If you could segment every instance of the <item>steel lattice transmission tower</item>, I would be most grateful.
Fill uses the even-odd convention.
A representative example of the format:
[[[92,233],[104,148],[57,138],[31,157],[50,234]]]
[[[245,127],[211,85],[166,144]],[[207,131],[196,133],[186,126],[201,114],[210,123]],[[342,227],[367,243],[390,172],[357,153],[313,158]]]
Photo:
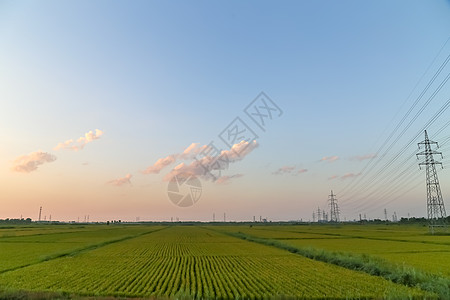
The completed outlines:
[[[337,195],[334,195],[332,190],[331,189],[331,194],[329,195],[330,213],[330,222],[339,222],[339,210],[337,202],[337,199],[334,197]]]
[[[426,167],[427,204],[427,211],[429,223],[429,228],[431,233],[434,234],[435,229],[440,228],[446,228],[446,213],[443,199],[437,174],[435,165],[438,164],[442,166],[441,162],[434,160],[433,155],[442,155],[442,153],[432,149],[431,145],[435,143],[438,149],[438,143],[434,141],[430,141],[426,129],[425,131],[425,140],[419,143],[418,142],[419,150],[422,144],[425,148],[424,151],[417,153],[417,157],[421,156],[425,156],[425,160],[418,164],[420,169],[422,165]]]

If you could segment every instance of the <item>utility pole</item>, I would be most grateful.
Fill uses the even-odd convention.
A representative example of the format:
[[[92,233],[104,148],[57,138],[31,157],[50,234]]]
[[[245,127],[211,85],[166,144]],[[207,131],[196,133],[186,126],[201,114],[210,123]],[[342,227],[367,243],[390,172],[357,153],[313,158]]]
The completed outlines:
[[[313,210],[313,215],[312,213],[313,218],[313,222],[315,222],[315,212]]]
[[[340,221],[339,214],[339,210],[337,202],[337,199],[334,197],[337,195],[334,195],[332,190],[331,189],[331,194],[329,195],[330,213],[330,222],[338,222]]]
[[[440,164],[442,168],[442,163],[433,159],[433,154],[440,155],[442,158],[442,153],[431,149],[431,145],[435,143],[437,148],[439,147],[437,142],[429,140],[427,132],[425,129],[425,140],[417,144],[420,150],[421,144],[425,147],[424,151],[417,153],[417,157],[421,156],[425,156],[425,160],[418,164],[421,170],[421,166],[425,166],[426,170],[427,201],[427,212],[429,223],[429,229],[432,235],[438,227],[446,230],[447,225],[446,222],[446,213],[443,199],[437,174],[435,165]]]
[[[41,219],[42,207],[41,205],[39,212],[39,216],[38,220],[40,223]]]
[[[215,222],[215,213],[213,213],[213,222]]]
[[[321,220],[321,211],[319,207],[318,206],[317,213],[317,222],[319,222],[320,224]]]
[[[224,213],[224,222],[226,222],[226,213]]]
[[[384,212],[385,220],[388,221],[387,211],[385,207]]]

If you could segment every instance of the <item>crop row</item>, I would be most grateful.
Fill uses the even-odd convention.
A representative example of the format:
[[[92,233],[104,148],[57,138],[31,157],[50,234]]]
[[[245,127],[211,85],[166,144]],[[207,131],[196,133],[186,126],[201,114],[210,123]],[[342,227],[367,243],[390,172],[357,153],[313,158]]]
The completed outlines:
[[[256,244],[231,237],[204,228],[176,226],[76,255],[52,260],[0,275],[0,282],[10,288],[40,291],[58,291],[90,295],[135,296],[161,296],[166,297],[189,296],[195,298],[217,298],[221,299],[238,298],[260,298],[284,295],[301,297],[336,298],[384,297],[393,293],[398,296],[421,295],[421,291],[394,284],[383,279],[320,262],[315,261],[274,248]]]

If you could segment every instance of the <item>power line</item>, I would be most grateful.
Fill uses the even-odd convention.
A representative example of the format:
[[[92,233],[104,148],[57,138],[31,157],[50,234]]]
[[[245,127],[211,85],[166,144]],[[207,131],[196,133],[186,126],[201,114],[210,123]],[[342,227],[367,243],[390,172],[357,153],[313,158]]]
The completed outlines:
[[[363,180],[376,166],[398,140],[402,136],[406,130],[403,131],[399,136],[383,154],[382,157],[376,160],[375,159],[384,148],[389,142],[414,109],[419,102],[428,90],[445,67],[450,60],[450,55],[448,55],[444,61],[440,66],[426,86],[422,91],[413,104],[394,129],[388,137],[379,148],[376,153],[374,157],[368,161],[361,171],[362,176],[356,177],[348,184],[344,188],[341,192],[341,196],[343,196],[347,193],[352,191],[357,184]],[[419,81],[416,85],[413,90],[413,92],[416,88],[442,51],[443,49],[450,39],[449,37],[439,51]],[[435,93],[422,107],[413,119],[409,124],[406,129],[413,123],[429,103],[434,98]],[[375,162],[369,170],[368,172],[365,172],[370,165],[374,160]],[[443,85],[441,82],[440,88],[438,87],[439,92]],[[448,77],[446,79],[444,84],[448,81]],[[411,92],[407,99],[409,99]]]

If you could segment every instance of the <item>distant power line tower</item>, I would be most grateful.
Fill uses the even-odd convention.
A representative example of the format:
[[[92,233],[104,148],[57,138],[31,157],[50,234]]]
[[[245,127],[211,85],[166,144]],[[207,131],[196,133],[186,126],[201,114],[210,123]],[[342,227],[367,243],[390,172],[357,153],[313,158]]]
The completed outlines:
[[[317,222],[321,222],[322,221],[321,218],[321,211],[319,207],[317,209]]]
[[[331,194],[329,195],[330,213],[330,222],[339,222],[339,210],[337,202],[337,199],[334,197],[337,195],[334,195],[332,190],[331,189]]]
[[[431,145],[435,143],[438,148],[438,143],[434,141],[430,141],[426,129],[425,131],[425,140],[419,143],[418,142],[419,150],[421,145],[425,147],[424,151],[417,153],[417,157],[422,155],[426,158],[419,165],[419,167],[424,166],[426,167],[427,204],[427,211],[429,223],[429,228],[431,233],[434,234],[435,229],[440,228],[446,228],[446,220],[445,222],[446,214],[443,199],[437,174],[435,165],[440,164],[442,168],[442,163],[433,159],[433,154],[442,155],[442,153],[431,149]]]

